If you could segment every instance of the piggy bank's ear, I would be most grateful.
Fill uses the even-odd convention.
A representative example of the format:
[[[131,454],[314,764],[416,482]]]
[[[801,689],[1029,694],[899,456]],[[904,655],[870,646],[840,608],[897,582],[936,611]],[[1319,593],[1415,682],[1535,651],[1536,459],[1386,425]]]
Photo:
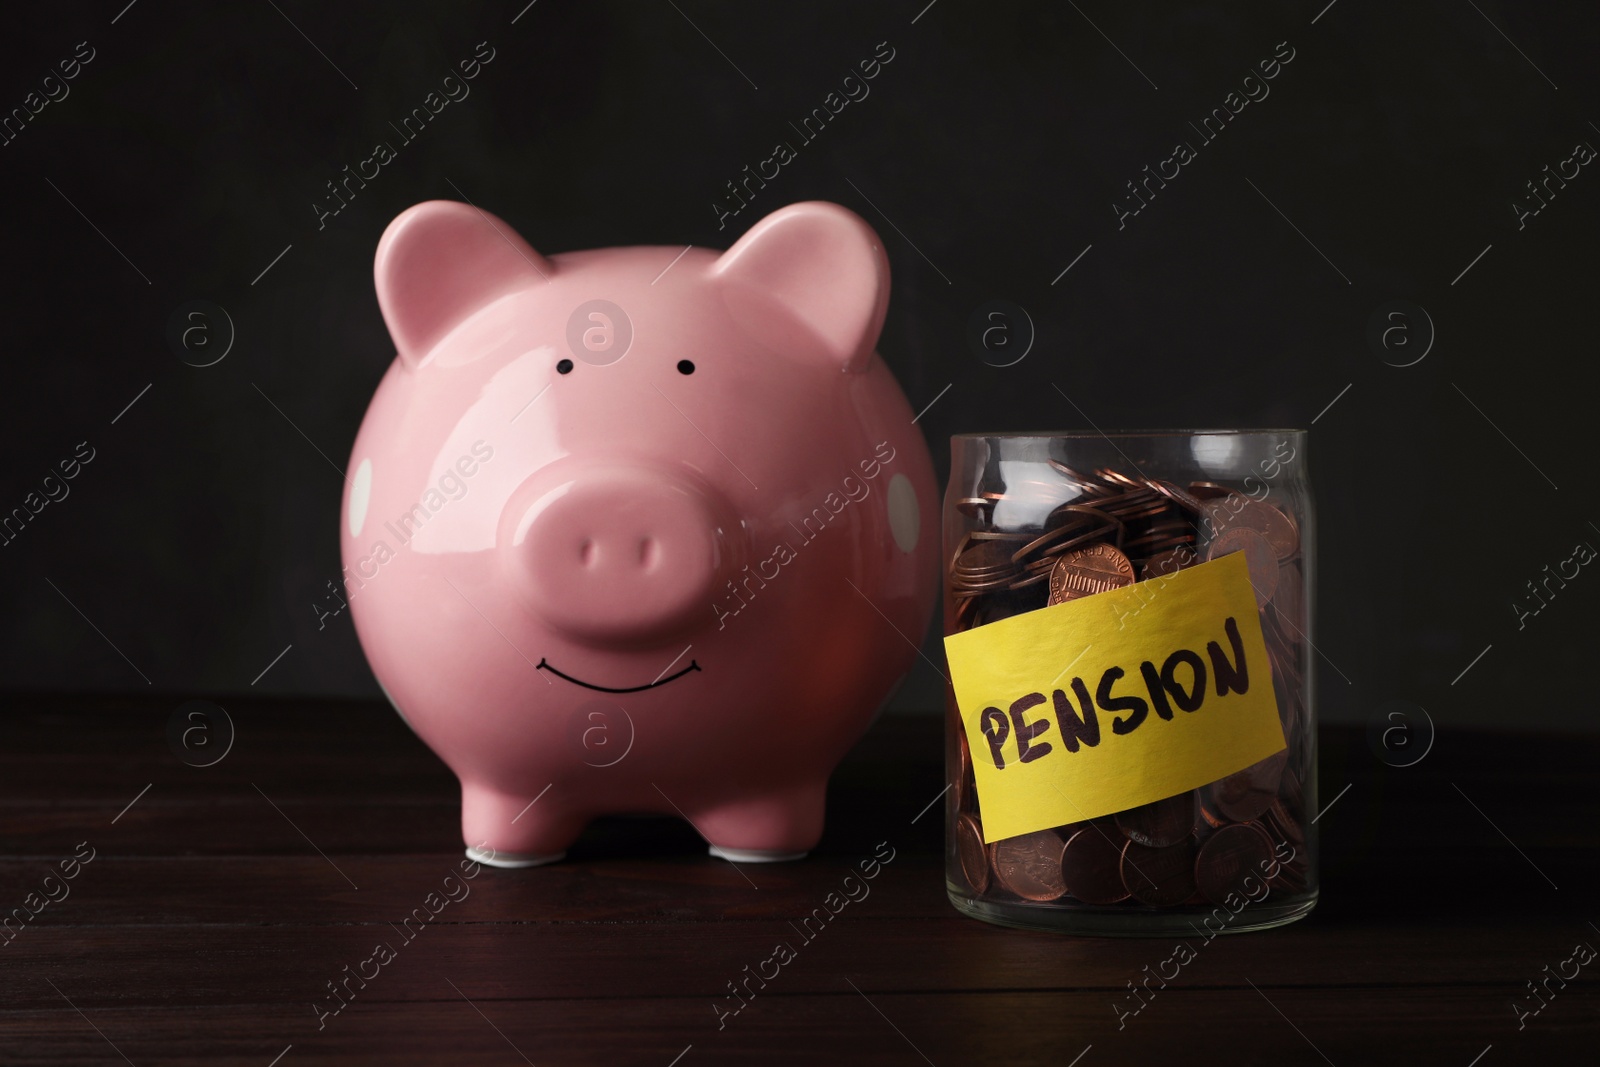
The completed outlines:
[[[886,312],[889,292],[889,265],[879,237],[863,219],[839,205],[825,202],[806,202],[788,206],[764,218],[717,260],[712,271],[715,281],[726,288],[728,303],[739,322],[776,346],[784,344],[784,333],[796,322],[820,342],[829,358],[847,371],[863,369],[877,341]]]
[[[390,222],[379,243],[375,261],[375,284],[380,307],[400,356],[408,366],[417,366],[439,340],[468,315],[506,293],[535,284],[553,273],[554,267],[530,247],[509,225],[492,215],[467,204],[448,201],[429,201],[409,208]]]

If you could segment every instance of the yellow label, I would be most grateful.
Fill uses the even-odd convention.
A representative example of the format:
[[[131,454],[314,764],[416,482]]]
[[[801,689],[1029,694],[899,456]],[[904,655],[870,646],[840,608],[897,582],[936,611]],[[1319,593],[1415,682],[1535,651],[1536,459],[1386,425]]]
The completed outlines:
[[[1234,553],[1164,577],[1033,611],[944,638],[950,674],[969,744],[986,842],[1119,812],[1193,789],[1243,769],[1286,747],[1245,555]]]

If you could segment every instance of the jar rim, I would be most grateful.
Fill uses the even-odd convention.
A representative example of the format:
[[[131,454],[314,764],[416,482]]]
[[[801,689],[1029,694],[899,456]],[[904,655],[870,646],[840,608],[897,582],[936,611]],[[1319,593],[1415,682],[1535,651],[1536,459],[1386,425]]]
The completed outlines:
[[[951,440],[1004,439],[1126,439],[1135,438],[1233,436],[1307,435],[1309,431],[1303,428],[1282,427],[1258,428],[1155,429],[1143,430],[1123,430],[1104,432],[1094,430],[973,432],[952,434]]]

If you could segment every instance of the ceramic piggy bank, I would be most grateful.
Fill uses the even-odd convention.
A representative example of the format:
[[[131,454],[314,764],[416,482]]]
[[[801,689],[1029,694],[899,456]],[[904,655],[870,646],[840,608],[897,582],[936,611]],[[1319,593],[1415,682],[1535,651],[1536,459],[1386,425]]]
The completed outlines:
[[[376,251],[376,294],[399,354],[380,383],[354,444],[342,512],[342,551],[353,619],[371,668],[402,717],[460,778],[467,854],[504,867],[558,860],[595,816],[645,812],[686,819],[721,857],[739,862],[799,858],[822,834],[826,779],[913,663],[936,597],[939,537],[932,463],[906,398],[875,349],[890,292],[887,259],[877,235],[853,212],[822,202],[792,205],[765,218],[727,251],[645,246],[541,256],[502,220],[465,204],[432,201],[409,209],[390,224]]]

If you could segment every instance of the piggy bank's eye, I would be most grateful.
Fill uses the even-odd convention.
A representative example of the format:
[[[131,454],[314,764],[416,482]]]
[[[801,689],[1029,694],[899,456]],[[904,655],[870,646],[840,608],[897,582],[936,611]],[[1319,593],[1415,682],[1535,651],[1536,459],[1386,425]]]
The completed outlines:
[[[694,373],[695,367],[693,362],[686,359],[678,361],[677,368],[681,374],[688,375]]]
[[[570,373],[574,368],[573,362],[569,359],[562,359],[557,363],[556,368],[559,373],[564,375]]]

